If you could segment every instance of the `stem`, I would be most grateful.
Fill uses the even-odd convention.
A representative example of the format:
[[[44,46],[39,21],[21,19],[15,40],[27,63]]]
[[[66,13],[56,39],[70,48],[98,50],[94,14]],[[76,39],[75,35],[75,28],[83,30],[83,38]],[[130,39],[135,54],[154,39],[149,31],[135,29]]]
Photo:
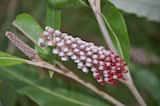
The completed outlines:
[[[140,106],[147,106],[147,105],[142,97],[138,91],[133,81],[130,73],[128,74],[127,75],[127,80],[123,81],[125,80],[121,81],[123,80],[120,81],[125,84],[129,89],[134,96],[138,102]]]
[[[104,37],[105,41],[109,48],[115,51],[116,51],[112,42],[111,38],[110,38],[108,30],[106,28],[105,24],[101,15],[100,0],[88,0],[93,11],[95,16],[96,16],[97,21],[99,25],[101,31]]]
[[[113,43],[109,35],[109,33],[107,29],[101,14],[102,14],[101,11],[101,7],[100,3],[101,5],[101,0],[88,0],[93,11],[95,16],[96,16],[96,18],[102,33],[105,39],[106,43],[110,49],[114,51],[116,53],[117,53],[115,48],[114,47]],[[127,80],[125,81],[120,81],[122,82],[127,86],[134,96],[140,105],[141,106],[146,106],[146,103],[145,102],[139,93],[134,84],[131,76],[129,72],[128,72],[125,77],[126,77]]]
[[[75,74],[71,71],[69,70],[65,67],[64,66],[60,68],[63,68],[64,70],[61,69],[46,62],[42,60],[36,52],[21,40],[17,37],[16,37],[14,33],[10,32],[6,32],[6,35],[11,42],[20,50],[27,56],[31,59],[32,59],[32,61],[28,60],[24,60],[26,63],[32,65],[47,69],[51,70],[54,72],[56,72],[62,75],[75,81],[79,83],[85,87],[89,89],[97,94],[106,100],[107,100],[117,106],[125,106],[125,105],[117,100],[113,97],[103,91],[102,91],[97,88],[92,84],[88,82],[84,81],[81,79]],[[45,70],[47,71],[49,70]]]

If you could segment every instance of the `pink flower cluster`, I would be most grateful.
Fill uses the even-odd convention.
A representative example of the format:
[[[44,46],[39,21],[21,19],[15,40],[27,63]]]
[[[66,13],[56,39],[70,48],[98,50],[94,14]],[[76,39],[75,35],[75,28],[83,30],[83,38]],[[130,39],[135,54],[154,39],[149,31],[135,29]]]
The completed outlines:
[[[127,70],[126,66],[126,62],[116,54],[112,51],[107,50],[103,47],[100,46],[100,47],[97,46],[92,43],[84,41],[77,37],[75,38],[65,33],[61,33],[61,32],[50,27],[46,27],[44,33],[43,31],[43,36],[39,39],[39,43],[42,47],[45,46],[55,46],[55,48],[53,50],[53,54],[56,54],[60,56],[62,61],[66,61],[70,59],[71,59],[77,64],[77,68],[82,70],[84,73],[88,73],[90,70],[93,74],[93,76],[97,81],[99,83],[102,85],[106,84],[104,83],[109,83],[113,85],[116,85],[116,79],[124,79],[124,78],[123,74],[129,71]]]

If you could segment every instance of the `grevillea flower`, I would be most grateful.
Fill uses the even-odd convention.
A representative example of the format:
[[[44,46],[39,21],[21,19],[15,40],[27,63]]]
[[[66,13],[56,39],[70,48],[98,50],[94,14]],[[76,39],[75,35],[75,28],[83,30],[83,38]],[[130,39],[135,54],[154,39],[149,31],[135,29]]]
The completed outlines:
[[[65,33],[61,33],[61,32],[50,27],[46,27],[41,38],[39,39],[39,43],[41,47],[48,46],[53,46],[56,48],[53,48],[53,54],[56,54],[60,56],[62,61],[66,61],[70,59],[71,59],[77,64],[77,68],[82,70],[84,73],[88,73],[90,70],[93,74],[93,76],[97,81],[97,82],[103,85],[106,83],[111,83],[109,84],[115,85],[116,83],[115,79],[120,79],[124,80],[124,78],[123,74],[129,71],[127,70],[126,66],[126,62],[115,53],[114,52],[110,50],[106,50],[104,47],[100,46],[100,47],[90,42],[88,42],[84,41],[77,37],[75,38]]]

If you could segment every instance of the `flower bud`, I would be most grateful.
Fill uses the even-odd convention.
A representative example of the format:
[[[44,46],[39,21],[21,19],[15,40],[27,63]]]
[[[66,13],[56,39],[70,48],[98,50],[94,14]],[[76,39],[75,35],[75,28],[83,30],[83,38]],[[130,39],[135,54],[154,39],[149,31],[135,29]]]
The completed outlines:
[[[56,54],[60,56],[62,61],[66,61],[70,59],[75,60],[73,61],[77,64],[77,68],[82,70],[82,72],[87,73],[89,71],[93,73],[93,77],[96,79],[99,84],[103,85],[106,83],[108,83],[114,85],[116,84],[115,80],[119,79],[124,80],[124,74],[128,71],[126,67],[126,62],[115,53],[113,51],[107,50],[103,47],[94,45],[93,43],[84,41],[77,37],[75,38],[65,33],[63,33],[50,27],[46,27],[46,29],[43,34],[41,38],[39,39],[39,43],[42,47],[46,45],[51,46],[52,44],[55,48],[53,50],[53,54]]]

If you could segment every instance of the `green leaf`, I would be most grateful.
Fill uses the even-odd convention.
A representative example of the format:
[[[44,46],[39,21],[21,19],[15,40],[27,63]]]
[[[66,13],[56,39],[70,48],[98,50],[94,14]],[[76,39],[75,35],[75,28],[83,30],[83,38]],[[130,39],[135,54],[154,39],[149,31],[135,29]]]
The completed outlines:
[[[50,26],[56,29],[60,29],[61,25],[61,10],[52,8],[50,8],[48,6],[47,10],[46,23],[47,26]]]
[[[122,57],[128,62],[129,62],[129,51],[130,51],[128,34],[127,29],[124,18],[123,19],[123,15],[111,4],[112,3],[106,2],[102,9],[103,17],[109,31],[113,42],[118,52],[121,56]]]
[[[0,85],[0,106],[11,106],[15,106],[17,101],[17,95],[16,91],[11,85],[7,83],[1,82]],[[2,105],[1,104],[2,102]]]
[[[17,68],[8,68],[10,69],[1,68],[0,75],[0,80],[7,80],[10,82],[23,85],[24,86],[22,86],[18,88],[17,89],[18,92],[29,97],[34,101],[40,106],[53,106],[54,104],[57,106],[67,105],[70,106],[107,106],[108,104],[104,102],[105,101],[99,99],[92,93],[87,92],[85,89],[75,85],[70,85],[72,86],[67,85],[67,83],[60,84],[59,81],[62,82],[62,80],[58,79],[50,79],[46,78],[42,79],[34,79],[38,77],[35,77],[35,75],[29,75],[33,72],[31,71],[35,71],[36,70],[31,70],[24,67],[21,70],[20,66],[19,68],[15,67]],[[17,87],[17,85],[14,86]],[[5,79],[4,78],[5,76]]]
[[[49,55],[52,55],[48,53],[50,53],[49,49],[44,48],[46,49],[44,49],[39,47],[38,44],[38,40],[40,36],[43,32],[43,30],[35,19],[31,16],[28,14],[24,13],[22,14],[21,14],[16,17],[16,19],[13,23],[16,28],[17,28],[27,37],[35,44],[35,49],[36,47],[37,52],[41,57],[46,59],[50,58],[51,59]]]
[[[146,17],[147,19],[160,22],[160,16],[159,12],[160,8],[160,1],[158,0],[124,0],[126,1],[122,0],[121,1],[119,0],[110,0],[110,2],[111,2],[118,8],[124,11],[129,13],[133,13],[137,15],[138,16],[142,17]]]
[[[86,6],[86,3],[82,0],[48,0],[48,2],[52,7],[57,8],[70,8],[73,7],[71,8],[79,7]]]
[[[160,92],[159,94],[160,86],[160,85],[158,77],[152,72],[151,71],[151,70],[144,69],[140,67],[132,67],[133,69],[134,75],[136,80],[135,80],[137,83],[139,87],[143,88],[143,90],[148,91],[152,96],[153,97],[157,100],[157,101],[160,106],[160,100],[159,102],[160,98]],[[154,71],[153,69],[152,71]]]
[[[24,13],[22,14],[21,14],[17,16],[15,22],[14,20],[13,25],[17,28],[25,35],[32,41],[33,41],[36,45],[39,38],[43,31],[42,29],[36,20],[31,16],[25,13]]]
[[[0,66],[11,66],[19,64],[21,64],[25,63],[25,60],[14,56],[8,54],[0,51]]]

